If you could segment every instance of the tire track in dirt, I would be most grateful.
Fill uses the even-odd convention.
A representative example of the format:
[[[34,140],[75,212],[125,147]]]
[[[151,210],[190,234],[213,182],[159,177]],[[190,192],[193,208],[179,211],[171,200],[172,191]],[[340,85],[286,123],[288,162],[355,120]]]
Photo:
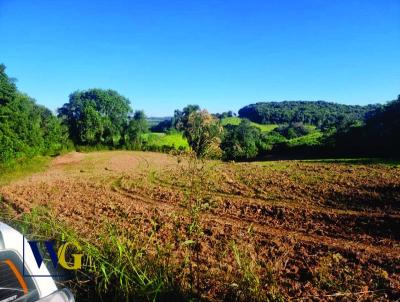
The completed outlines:
[[[274,249],[289,249],[288,267],[279,272],[277,277],[282,284],[281,290],[289,297],[299,297],[311,290],[318,294],[328,293],[316,284],[314,278],[321,260],[339,252],[344,258],[341,268],[354,274],[356,283],[374,289],[378,288],[376,284],[377,269],[382,269],[389,288],[394,290],[399,288],[400,252],[399,239],[393,238],[379,245],[379,234],[363,241],[357,241],[358,230],[350,228],[346,234],[347,238],[339,237],[332,233],[314,233],[314,229],[297,228],[296,217],[310,223],[313,228],[343,226],[333,219],[313,221],[313,212],[328,215],[332,213],[329,207],[311,206],[314,199],[304,206],[282,199],[278,202],[264,198],[265,194],[277,192],[266,189],[260,199],[255,196],[234,196],[236,189],[229,193],[229,185],[221,188],[223,192],[205,191],[205,197],[213,196],[222,197],[213,204],[211,199],[209,208],[200,214],[204,232],[201,242],[201,266],[205,267],[204,282],[220,290],[227,284],[222,281],[230,269],[235,269],[235,259],[231,258],[229,244],[233,240],[245,250],[247,246],[255,249],[255,259],[263,265],[261,278],[268,278],[265,266],[276,255]],[[153,219],[161,225],[159,234],[162,243],[175,242],[173,236],[175,230],[184,237],[186,225],[190,218],[185,212],[183,192],[186,187],[162,181],[175,176],[171,174],[177,166],[177,159],[163,154],[119,151],[84,154],[81,160],[54,164],[47,171],[0,189],[6,191],[8,200],[17,212],[28,211],[38,205],[46,205],[52,208],[57,218],[94,242],[106,223],[111,223],[134,236],[138,222],[142,226],[151,228]],[[353,219],[362,216],[379,219],[400,219],[396,211],[383,215],[379,212],[334,209],[334,214]],[[258,184],[275,186],[279,185],[280,178],[271,180],[270,174],[255,174],[253,178],[260,177],[260,182],[249,182],[249,194]],[[270,205],[292,211],[284,213],[281,224],[279,214],[275,222],[275,213],[269,209]],[[207,279],[209,269],[221,275],[220,288],[217,281]],[[225,165],[220,169],[231,173],[243,166]],[[356,177],[350,190],[365,184]],[[210,187],[214,190],[223,178],[217,177]],[[177,240],[176,258],[180,256],[182,251]],[[358,289],[357,285],[346,283],[346,287]],[[310,279],[303,279],[303,271],[308,275]],[[331,166],[325,166],[326,170],[331,174]],[[231,178],[239,183],[247,180]],[[178,179],[178,183],[184,183],[185,178]],[[335,184],[339,189],[346,184]],[[378,196],[389,196],[379,191]],[[383,233],[394,232],[383,228]],[[382,179],[385,184],[395,183]],[[252,172],[250,168],[240,173]],[[333,174],[338,172],[333,166]],[[147,233],[142,231],[144,238]]]
[[[248,219],[252,217],[252,221],[257,222],[261,221],[265,219],[274,224],[286,229],[292,229],[296,226],[301,229],[307,229],[307,234],[314,234],[337,238],[347,239],[355,233],[359,235],[353,239],[366,243],[370,241],[374,244],[393,245],[394,241],[400,238],[400,215],[378,212],[374,212],[343,210],[335,211],[330,208],[326,208],[315,206],[302,206],[298,203],[268,201],[259,198],[238,196],[226,193],[216,193],[208,191],[202,193],[208,196],[218,196],[223,198],[219,207],[219,211],[239,213],[241,214],[233,215],[239,219]],[[155,184],[166,187],[170,189],[176,189],[173,184],[167,182],[156,176],[153,179]],[[180,185],[179,189],[184,190],[188,188],[184,185]],[[309,218],[304,221],[304,217]],[[395,232],[397,228],[399,232]]]
[[[222,225],[228,224],[236,226],[243,230],[247,230],[250,226],[253,227],[256,232],[262,235],[271,235],[279,237],[285,237],[290,236],[301,241],[313,244],[321,244],[341,250],[367,252],[373,254],[385,253],[386,255],[400,258],[400,248],[393,248],[380,245],[380,246],[347,240],[343,239],[335,238],[313,234],[307,234],[302,232],[269,226],[253,219],[245,218],[239,218],[232,215],[226,214],[217,215],[208,213],[201,213],[206,222],[213,222]],[[139,201],[146,204],[147,208],[152,208],[157,207],[157,209],[167,212],[171,212],[184,209],[177,205],[173,205],[132,194],[122,189],[114,188],[114,192],[116,192],[135,202]]]
[[[276,206],[285,208],[296,209],[304,209],[304,205],[297,203],[292,203],[287,200],[285,201],[276,201],[275,197],[268,199],[257,198],[252,196],[244,195],[239,196],[227,193],[216,191],[208,191],[207,194],[211,194],[215,196],[224,197],[228,198],[232,200],[237,200],[239,201],[245,199],[249,202],[249,204],[253,203],[256,205],[262,206],[262,204],[267,204],[272,206]],[[325,214],[334,214],[350,216],[360,216],[383,219],[387,218],[394,219],[400,219],[400,214],[385,214],[381,212],[375,211],[363,211],[336,209],[331,207],[325,206],[311,205],[307,205],[307,209],[317,212]],[[156,176],[153,179],[154,184],[167,187],[171,189],[175,189],[178,188],[183,189],[187,189],[188,187],[167,182]]]

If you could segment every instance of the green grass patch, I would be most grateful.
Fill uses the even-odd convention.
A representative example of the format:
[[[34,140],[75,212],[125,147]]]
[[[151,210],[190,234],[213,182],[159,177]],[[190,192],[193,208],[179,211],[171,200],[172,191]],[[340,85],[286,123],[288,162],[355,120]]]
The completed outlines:
[[[188,143],[186,139],[183,135],[182,133],[146,133],[142,135],[142,138],[145,145],[151,148],[152,147],[160,148],[165,147],[169,147],[177,149],[181,148],[186,149],[189,147]]]
[[[319,145],[320,143],[320,138],[324,135],[319,130],[315,130],[309,134],[303,136],[288,140],[286,144],[290,147],[294,147],[304,145],[309,145],[307,146],[315,145]]]
[[[275,124],[260,124],[252,122],[250,123],[255,127],[259,128],[262,132],[269,132],[273,130],[279,126]],[[242,119],[238,117],[226,117],[228,118],[224,118],[220,121],[223,126],[230,125],[239,125]]]
[[[52,157],[47,156],[37,156],[31,159],[21,159],[10,164],[6,165],[0,165],[0,186],[8,183],[14,180],[25,177],[34,173],[43,171],[47,169]]]

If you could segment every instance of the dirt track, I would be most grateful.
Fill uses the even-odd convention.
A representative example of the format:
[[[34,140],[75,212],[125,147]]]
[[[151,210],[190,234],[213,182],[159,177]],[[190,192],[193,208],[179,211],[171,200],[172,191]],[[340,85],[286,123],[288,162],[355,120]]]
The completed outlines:
[[[218,300],[227,292],[227,272],[234,274],[237,269],[229,252],[229,244],[233,241],[249,251],[249,257],[255,258],[265,291],[270,291],[272,287],[278,288],[286,298],[298,298],[312,296],[317,300],[334,299],[323,295],[338,293],[364,293],[345,296],[350,300],[375,299],[388,300],[400,298],[400,167],[291,162],[287,161],[267,164],[233,164],[211,163],[209,175],[202,186],[202,199],[206,207],[201,217],[205,236],[200,255],[201,261],[200,269],[204,274],[203,282],[204,296]],[[87,238],[94,238],[101,225],[112,222],[129,232],[138,217],[150,217],[164,227],[166,233],[174,227],[174,215],[180,215],[188,186],[188,175],[175,157],[159,153],[114,151],[84,154],[71,153],[55,159],[48,170],[31,176],[0,188],[0,193],[16,210],[17,214],[31,209],[38,205],[47,206],[57,218],[69,224]],[[171,234],[163,234],[165,240],[173,240]],[[332,279],[332,283],[321,279],[321,270],[325,279]],[[271,270],[276,280],[271,282]]]

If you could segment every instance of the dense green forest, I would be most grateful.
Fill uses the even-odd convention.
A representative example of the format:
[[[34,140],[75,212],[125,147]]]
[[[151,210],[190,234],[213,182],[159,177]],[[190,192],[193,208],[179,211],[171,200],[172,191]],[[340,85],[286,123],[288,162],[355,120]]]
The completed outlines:
[[[369,117],[373,111],[381,107],[380,105],[369,105],[365,106],[340,104],[322,101],[310,102],[312,101],[285,101],[281,102],[262,102],[245,106],[238,111],[241,118],[246,118],[256,123],[267,124],[301,123],[314,125],[320,128],[327,128],[336,125],[350,122],[363,121]]]
[[[12,163],[19,158],[28,158],[37,155],[51,155],[56,154],[69,145],[67,128],[60,123],[59,119],[53,115],[51,111],[44,107],[36,104],[35,100],[17,90],[14,80],[7,76],[4,65],[0,65],[0,164]]]
[[[334,136],[326,140],[326,145],[332,150],[341,155],[345,155],[382,156],[400,156],[400,94],[397,99],[390,102],[384,106],[375,110],[369,119],[367,119],[365,125],[358,127],[350,127],[337,132]]]
[[[57,117],[48,109],[39,105],[31,98],[18,90],[13,79],[6,74],[4,65],[0,65],[0,161],[2,165],[12,163],[19,159],[30,158],[36,155],[56,155],[66,149],[88,150],[101,148],[164,151],[178,150],[183,151],[189,146],[199,157],[220,158],[227,160],[245,160],[262,159],[267,156],[313,156],[317,157],[338,156],[398,156],[400,137],[400,98],[383,105],[353,106],[322,102],[285,102],[259,103],[247,106],[239,110],[239,118],[231,111],[218,114],[211,114],[196,105],[188,105],[181,110],[176,109],[172,118],[153,120],[153,126],[149,129],[148,119],[143,111],[133,111],[129,100],[114,90],[93,89],[72,92],[67,103],[57,110]]]

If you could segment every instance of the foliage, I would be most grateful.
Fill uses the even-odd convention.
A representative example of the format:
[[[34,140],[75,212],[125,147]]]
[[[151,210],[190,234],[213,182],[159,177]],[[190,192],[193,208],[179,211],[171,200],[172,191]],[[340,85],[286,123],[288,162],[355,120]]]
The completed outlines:
[[[149,132],[147,119],[145,113],[142,111],[135,111],[134,115],[129,121],[124,130],[124,146],[130,149],[140,149],[142,146],[142,134]]]
[[[288,140],[287,144],[289,147],[300,146],[312,146],[321,144],[320,138],[321,139],[323,135],[320,131],[314,131],[306,135],[298,137]]]
[[[269,132],[273,130],[279,126],[275,124],[260,124],[253,122],[251,122],[251,125],[258,128],[263,132]],[[230,125],[239,125],[242,120],[241,118],[237,117],[227,117],[222,119],[221,118],[221,123],[223,126]]]
[[[68,138],[66,129],[52,113],[51,111],[42,106],[37,105],[33,99],[26,95],[19,92],[13,82],[6,74],[4,65],[0,65],[0,149],[0,163],[10,163],[15,159],[22,157],[30,157],[41,154],[46,154],[50,155],[57,154],[68,145]]]
[[[5,72],[6,67],[4,64],[0,64],[0,105],[4,105],[10,101],[14,98],[17,91],[17,89],[15,85],[13,80],[9,78],[7,74]]]
[[[84,145],[91,145],[102,144],[110,146],[118,146],[123,138],[125,129],[129,121],[129,114],[132,110],[130,106],[130,101],[113,90],[91,89],[84,91],[77,91],[71,94],[69,98],[69,102],[64,104],[58,111],[58,115],[68,127],[70,136],[75,144]]]
[[[268,133],[262,133],[262,138],[261,138],[266,147],[263,149],[267,150],[271,150],[273,147],[273,146],[278,144],[287,142],[287,138],[286,138],[276,131],[272,131]]]
[[[332,153],[340,155],[373,156],[399,156],[400,144],[400,96],[395,100],[391,101],[381,108],[376,109],[367,120],[365,125],[357,125],[347,128],[341,129],[326,139],[326,145],[330,147]]]
[[[16,161],[12,166],[8,165],[0,165],[0,186],[5,185],[17,179],[20,179],[31,174],[41,172],[47,169],[52,158],[48,156],[37,156],[34,158],[26,159],[26,158]],[[1,195],[0,200],[1,202]]]
[[[231,125],[225,126],[225,133],[222,144],[225,159],[246,160],[253,159],[260,155],[264,155],[268,153],[277,155],[295,152],[305,147],[320,145],[322,133],[314,127],[300,123],[296,123],[289,125],[282,125],[270,132],[261,132],[258,127],[254,127],[250,121],[243,119],[238,126]]]
[[[257,128],[251,125],[250,121],[244,118],[238,126],[231,125],[225,126],[225,134],[222,142],[221,147],[224,152],[224,159],[249,159],[253,158],[257,156],[259,152],[259,143],[261,139],[261,131]]]
[[[183,125],[186,125],[184,129],[184,133],[192,150],[195,152],[198,157],[220,157],[221,153],[220,145],[221,141],[220,138],[222,134],[223,129],[218,120],[211,116],[205,109],[201,111],[193,111],[189,114],[188,118],[183,120]]]
[[[173,118],[151,118],[152,131],[167,133],[167,135],[148,135],[149,123],[143,111],[136,111],[133,115],[129,100],[114,90],[91,89],[72,93],[68,102],[58,109],[58,117],[45,107],[37,105],[34,99],[18,91],[14,79],[8,77],[4,65],[0,65],[0,165],[11,164],[19,158],[32,157],[36,155],[54,155],[71,146],[71,140],[80,150],[125,148],[138,150],[169,151],[174,149],[183,150],[190,146],[198,156],[218,157],[221,153],[220,144],[222,139],[223,158],[247,160],[266,154],[284,155],[345,156],[398,156],[400,144],[400,98],[385,105],[351,106],[320,101],[314,102],[298,101],[272,102],[251,104],[239,110],[239,118],[231,111],[211,115],[205,111],[201,111],[199,105],[189,105],[180,110],[175,110]]]
[[[174,115],[172,122],[173,127],[179,131],[184,131],[188,126],[188,122],[190,114],[194,112],[200,111],[200,107],[197,105],[186,105],[188,106],[184,107],[182,111],[178,110],[179,109],[175,110]]]
[[[239,117],[246,118],[254,122],[264,124],[280,124],[300,122],[307,124],[311,124],[321,128],[326,128],[347,121],[364,121],[370,115],[372,111],[380,107],[379,105],[369,105],[365,106],[351,105],[346,105],[321,101],[312,102],[308,101],[286,101],[282,102],[262,102],[245,106],[239,110]]]
[[[236,113],[235,113],[230,110],[226,112],[213,114],[213,116],[221,120],[227,118],[231,118],[236,116]]]
[[[303,123],[299,122],[297,123],[287,124],[279,126],[279,127],[274,130],[280,134],[288,139],[292,139],[300,137],[309,134],[312,130],[312,128],[308,127],[306,127]]]

